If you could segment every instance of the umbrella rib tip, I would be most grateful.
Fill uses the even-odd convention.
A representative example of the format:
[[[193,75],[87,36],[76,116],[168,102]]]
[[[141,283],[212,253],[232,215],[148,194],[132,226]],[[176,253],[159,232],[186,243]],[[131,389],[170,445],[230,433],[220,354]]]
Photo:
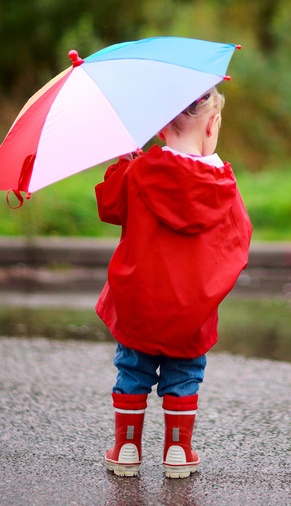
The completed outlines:
[[[81,65],[84,61],[79,55],[77,51],[75,50],[70,50],[68,54],[69,58],[73,61],[72,62],[73,67],[76,67]]]

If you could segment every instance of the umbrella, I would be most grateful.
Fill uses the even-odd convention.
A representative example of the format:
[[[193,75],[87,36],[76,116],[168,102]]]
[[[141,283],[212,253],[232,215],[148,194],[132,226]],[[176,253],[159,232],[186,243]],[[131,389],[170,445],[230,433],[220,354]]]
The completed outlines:
[[[69,52],[73,65],[58,75],[35,94],[23,107],[0,147],[0,190],[13,190],[22,205],[23,198],[20,192],[27,192],[27,199],[32,192],[74,174],[120,155],[142,148],[158,131],[197,98],[227,77],[226,70],[234,50],[241,46],[179,37],[156,37],[112,45],[82,60],[75,50]]]

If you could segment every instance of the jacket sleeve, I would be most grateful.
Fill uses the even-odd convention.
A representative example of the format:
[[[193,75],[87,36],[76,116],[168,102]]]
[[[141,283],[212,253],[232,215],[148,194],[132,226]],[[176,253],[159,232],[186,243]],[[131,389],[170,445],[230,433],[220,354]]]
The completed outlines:
[[[143,199],[147,206],[158,219],[169,227],[181,233],[188,234],[196,234],[213,227],[223,220],[231,208],[236,197],[236,181],[230,165],[226,163],[220,168],[214,167],[188,157],[183,157],[161,149],[155,146],[143,157],[137,160],[134,175],[136,183]]]
[[[101,221],[117,225],[122,225],[125,220],[127,206],[126,189],[126,179],[125,174],[129,165],[130,161],[126,160],[120,160],[119,162],[109,167],[106,172],[104,177],[104,181],[95,187],[95,191],[99,216]]]

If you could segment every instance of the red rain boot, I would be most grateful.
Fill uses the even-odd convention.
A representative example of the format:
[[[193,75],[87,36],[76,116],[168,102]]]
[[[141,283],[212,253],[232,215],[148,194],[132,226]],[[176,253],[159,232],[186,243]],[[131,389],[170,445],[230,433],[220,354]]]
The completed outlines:
[[[106,465],[108,470],[113,471],[116,476],[137,476],[138,474],[141,461],[142,450],[141,446],[143,424],[144,420],[145,410],[147,406],[147,394],[139,394],[135,395],[127,394],[120,394],[112,393],[113,405],[115,409],[115,446],[108,451],[105,456]]]
[[[163,404],[165,423],[164,466],[166,477],[171,478],[185,478],[196,471],[200,462],[199,458],[196,453],[192,451],[191,444],[191,440],[193,431],[196,412],[197,408],[198,394],[184,397],[177,397],[166,394],[163,398]]]

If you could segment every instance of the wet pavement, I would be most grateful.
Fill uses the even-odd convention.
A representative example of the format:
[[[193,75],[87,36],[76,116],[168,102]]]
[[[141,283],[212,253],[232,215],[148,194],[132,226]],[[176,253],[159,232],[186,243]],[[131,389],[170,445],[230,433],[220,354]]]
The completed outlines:
[[[201,459],[200,472],[184,480],[164,479],[162,466],[163,426],[161,403],[154,390],[149,399],[144,431],[144,455],[139,478],[119,478],[106,471],[103,464],[103,455],[113,442],[113,413],[110,394],[115,375],[113,364],[114,344],[71,341],[61,342],[39,338],[23,339],[2,337],[0,344],[0,506],[7,506],[185,506],[234,506],[238,505],[275,506],[291,505],[290,460],[290,396],[291,364],[266,360],[249,359],[228,354],[209,353],[205,381],[201,388],[199,408],[193,443]]]

